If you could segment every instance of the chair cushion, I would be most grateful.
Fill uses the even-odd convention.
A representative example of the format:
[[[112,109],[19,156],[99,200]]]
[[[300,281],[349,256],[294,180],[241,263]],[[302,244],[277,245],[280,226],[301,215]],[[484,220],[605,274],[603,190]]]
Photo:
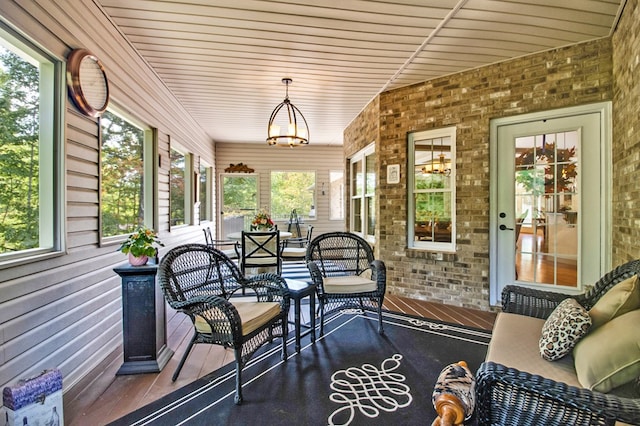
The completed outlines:
[[[486,361],[490,361],[533,374],[538,375],[574,386],[581,387],[576,376],[573,359],[570,355],[553,362],[544,360],[539,354],[539,338],[545,320],[512,313],[499,312],[492,333],[492,337],[487,352]]]
[[[342,294],[349,294],[367,292],[372,292],[377,290],[377,284],[376,282],[361,276],[351,275],[353,276],[347,276],[325,277],[323,281],[324,293]]]
[[[640,308],[640,291],[637,274],[634,276],[617,284],[604,294],[589,311],[592,321],[592,330],[600,326],[616,317]]]
[[[285,247],[282,251],[281,255],[283,256],[281,257],[295,257],[304,258],[306,255],[307,248],[293,247]]]
[[[270,257],[254,257],[246,258],[245,261],[247,265],[273,265],[278,263],[278,258],[274,256]]]
[[[637,379],[640,375],[640,335],[637,331],[637,326],[640,321],[640,310],[636,310],[619,316],[604,324],[583,338],[576,346],[573,352],[578,379],[584,387],[601,392],[608,392],[615,388]]]
[[[259,328],[280,314],[280,304],[276,302],[261,302],[239,301],[230,301],[237,310],[241,320],[243,335],[247,335]],[[198,332],[203,333],[211,333],[211,329],[208,323],[200,316],[196,316],[195,327]]]
[[[549,361],[557,360],[569,354],[579,339],[587,333],[591,325],[591,319],[588,312],[574,299],[569,298],[562,301],[553,311],[544,324],[539,342],[539,350],[542,357]]]
[[[221,251],[228,257],[232,259],[234,259],[238,257],[238,256],[237,252],[233,249],[226,249]]]

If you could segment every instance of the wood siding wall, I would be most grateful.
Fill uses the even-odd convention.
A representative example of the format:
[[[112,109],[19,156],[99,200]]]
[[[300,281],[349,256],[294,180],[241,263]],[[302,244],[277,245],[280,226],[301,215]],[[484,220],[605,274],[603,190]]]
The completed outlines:
[[[341,231],[345,229],[345,221],[329,220],[329,171],[344,171],[343,151],[342,146],[316,146],[310,145],[293,149],[257,144],[236,144],[216,143],[216,187],[219,188],[219,177],[230,164],[242,163],[255,170],[259,177],[259,207],[268,207],[270,203],[270,171],[315,171],[317,185],[319,189],[316,193],[316,204],[317,220],[305,222],[314,226],[313,235],[334,231]],[[286,224],[280,222],[279,229],[286,229]],[[325,195],[322,195],[322,183],[325,183]],[[217,207],[214,211],[218,211]]]
[[[25,261],[10,267],[0,265],[0,388],[15,383],[18,379],[36,375],[44,369],[57,367],[62,370],[65,393],[97,364],[122,344],[121,298],[120,279],[112,269],[125,263],[125,256],[116,251],[117,246],[101,246],[99,240],[99,120],[80,115],[68,99],[64,113],[64,159],[65,200],[62,213],[65,220],[65,249],[60,253],[35,261]],[[111,103],[157,131],[158,153],[164,160],[158,169],[155,215],[161,238],[168,248],[177,243],[202,240],[200,227],[188,226],[169,231],[169,142],[172,137],[191,153],[213,164],[213,143],[131,46],[98,6],[91,0],[53,0],[33,1],[3,0],[0,4],[0,18],[63,62],[72,49],[81,47],[89,49],[99,57],[105,66],[110,81]]]

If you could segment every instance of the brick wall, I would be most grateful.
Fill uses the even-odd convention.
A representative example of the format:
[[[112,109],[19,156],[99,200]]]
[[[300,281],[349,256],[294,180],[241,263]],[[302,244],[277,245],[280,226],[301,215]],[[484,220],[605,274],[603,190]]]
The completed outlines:
[[[612,39],[603,39],[525,57],[421,83],[381,94],[350,125],[344,132],[345,156],[351,155],[375,139],[378,165],[378,204],[375,254],[386,262],[388,273],[388,291],[393,294],[482,309],[489,309],[489,121],[496,118],[610,100],[613,98]],[[457,178],[457,252],[452,254],[407,249],[406,234],[407,201],[406,196],[406,171],[407,133],[443,127],[457,125]],[[401,184],[386,184],[386,166],[390,164],[401,164]]]
[[[613,192],[612,215],[613,219],[612,236],[612,260],[614,265],[640,257],[640,188],[638,184],[640,180],[640,26],[640,8],[638,0],[628,0],[621,20],[612,39],[614,48],[613,57],[614,90],[613,99],[614,110],[613,125],[614,148],[612,153],[613,169]]]

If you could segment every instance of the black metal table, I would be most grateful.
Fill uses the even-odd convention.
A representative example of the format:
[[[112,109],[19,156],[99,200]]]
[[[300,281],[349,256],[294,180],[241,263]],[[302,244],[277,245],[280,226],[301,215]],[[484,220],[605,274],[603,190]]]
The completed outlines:
[[[294,315],[295,337],[295,344],[296,352],[299,353],[301,348],[300,341],[302,336],[311,333],[311,342],[315,344],[315,299],[316,285],[314,284],[303,281],[290,279],[286,279],[287,284],[291,298],[294,302]],[[310,322],[309,330],[303,334],[301,332],[301,300],[308,296],[309,298]]]

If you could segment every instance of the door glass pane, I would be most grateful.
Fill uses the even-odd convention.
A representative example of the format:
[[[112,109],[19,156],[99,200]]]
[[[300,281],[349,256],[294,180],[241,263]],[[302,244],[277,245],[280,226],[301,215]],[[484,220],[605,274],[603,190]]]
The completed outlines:
[[[228,234],[245,230],[249,230],[250,223],[258,209],[258,181],[256,175],[222,175],[222,207],[221,211],[222,215],[220,238],[225,238]]]
[[[578,130],[560,133],[544,134],[515,138],[515,202],[516,224],[515,240],[516,262],[516,279],[532,283],[560,285],[576,287],[577,283],[579,219],[580,203],[578,189],[578,152],[580,135]]]

